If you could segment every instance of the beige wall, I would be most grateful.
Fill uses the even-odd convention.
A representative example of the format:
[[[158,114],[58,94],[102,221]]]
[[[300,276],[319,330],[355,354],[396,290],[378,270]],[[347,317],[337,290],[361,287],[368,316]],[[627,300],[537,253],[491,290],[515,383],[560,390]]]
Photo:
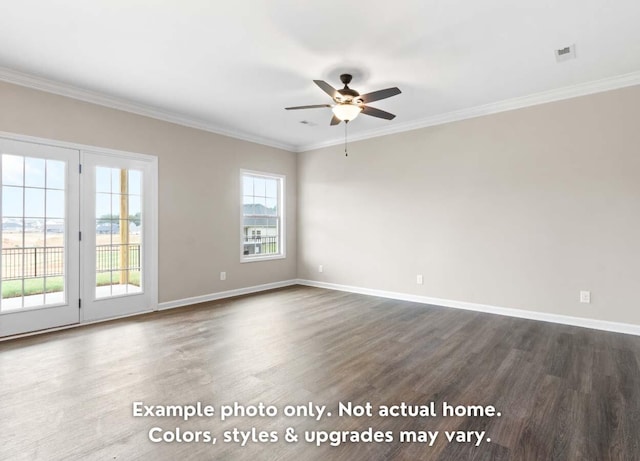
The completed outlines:
[[[293,153],[156,120],[71,99],[0,82],[0,131],[154,155],[159,157],[159,300],[162,302],[296,278],[296,157]],[[287,259],[240,264],[239,172],[241,168],[277,173],[286,175],[287,200]],[[227,281],[219,281],[219,271],[227,271]]]
[[[0,131],[156,155],[159,159],[159,299],[163,302],[277,281],[300,278],[463,301],[620,322],[640,324],[640,309],[634,296],[640,272],[640,86],[359,142],[351,143],[349,157],[345,158],[340,146],[295,154],[0,82]],[[238,197],[240,167],[287,175],[287,260],[239,264]],[[592,291],[592,304],[578,303],[578,290]],[[219,271],[228,271],[228,281],[218,281]],[[424,274],[424,285],[415,285],[416,274]],[[322,275],[316,270],[319,263],[325,265]]]
[[[346,159],[338,146],[300,154],[298,162],[299,244],[298,277],[306,279],[506,307],[626,323],[640,324],[640,304],[636,292],[640,284],[640,86],[353,143]],[[579,304],[579,290],[591,290],[592,304]],[[416,285],[416,274],[424,274],[424,285]],[[317,265],[324,265],[324,273],[318,273]]]

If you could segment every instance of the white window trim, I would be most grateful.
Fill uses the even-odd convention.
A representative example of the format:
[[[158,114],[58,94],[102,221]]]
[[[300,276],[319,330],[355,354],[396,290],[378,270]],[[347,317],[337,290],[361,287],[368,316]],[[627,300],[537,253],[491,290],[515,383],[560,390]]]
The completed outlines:
[[[240,169],[239,180],[239,201],[240,219],[239,232],[240,240],[239,244],[240,256],[240,263],[246,263],[283,259],[286,259],[286,210],[285,206],[286,182],[286,176],[280,174],[244,169]],[[280,179],[280,184],[278,202],[281,229],[279,233],[279,243],[280,253],[271,255],[244,256],[244,236],[243,227],[244,223],[243,219],[244,215],[243,198],[243,178],[245,174],[256,176],[260,176],[269,179]]]

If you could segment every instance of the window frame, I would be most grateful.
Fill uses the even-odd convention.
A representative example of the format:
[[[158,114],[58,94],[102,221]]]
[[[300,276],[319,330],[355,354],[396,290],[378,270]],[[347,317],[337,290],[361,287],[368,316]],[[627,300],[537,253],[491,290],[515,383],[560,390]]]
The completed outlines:
[[[240,213],[240,224],[239,228],[240,242],[239,248],[240,252],[240,263],[246,263],[282,259],[286,259],[286,213],[285,204],[286,176],[280,174],[244,169],[240,169],[239,181]],[[277,213],[275,216],[279,221],[278,244],[279,251],[277,254],[249,255],[244,255],[244,241],[245,237],[244,232],[244,180],[245,176],[259,177],[278,181]]]

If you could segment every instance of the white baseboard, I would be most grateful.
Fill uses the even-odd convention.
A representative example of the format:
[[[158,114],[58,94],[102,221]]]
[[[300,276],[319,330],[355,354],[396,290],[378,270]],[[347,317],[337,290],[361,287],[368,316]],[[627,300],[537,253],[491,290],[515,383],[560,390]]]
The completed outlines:
[[[230,290],[214,293],[192,297],[171,301],[159,303],[158,310],[165,310],[195,304],[227,298],[248,294],[295,285],[299,282],[295,279],[283,281],[270,283],[248,287]]]
[[[298,279],[297,283],[301,285],[375,296],[380,297],[433,305],[467,310],[500,315],[535,320],[568,325],[640,336],[640,325],[629,324],[576,317],[495,306],[416,295],[352,286],[308,280]]]
[[[628,324],[539,312],[445,299],[360,287],[301,279],[293,279],[237,289],[160,303],[157,310],[166,310],[195,304],[296,285],[300,285],[361,294],[418,303],[514,317],[548,322],[640,336],[640,325]],[[0,338],[0,341],[68,329],[91,324],[117,320],[112,318],[92,322],[80,323],[8,337]],[[152,310],[118,317],[122,318],[134,316],[152,312]]]

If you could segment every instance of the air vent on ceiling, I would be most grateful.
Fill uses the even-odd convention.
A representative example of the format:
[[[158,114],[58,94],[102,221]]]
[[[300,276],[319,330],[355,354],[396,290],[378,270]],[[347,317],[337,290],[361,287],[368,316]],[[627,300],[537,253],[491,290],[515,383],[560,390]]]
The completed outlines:
[[[562,62],[576,58],[575,48],[575,44],[574,44],[555,50],[556,62]]]

